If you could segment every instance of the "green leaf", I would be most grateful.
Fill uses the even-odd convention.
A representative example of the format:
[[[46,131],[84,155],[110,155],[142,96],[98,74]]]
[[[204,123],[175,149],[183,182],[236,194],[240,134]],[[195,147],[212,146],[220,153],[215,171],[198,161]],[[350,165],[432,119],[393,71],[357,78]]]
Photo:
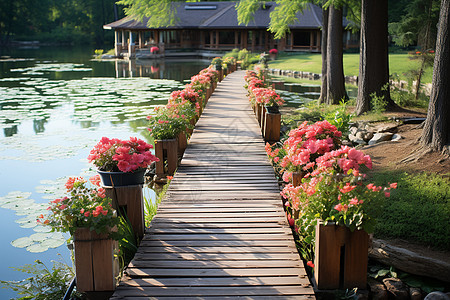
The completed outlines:
[[[375,278],[382,277],[386,276],[390,271],[391,270],[385,269],[381,269],[383,270],[379,270]]]

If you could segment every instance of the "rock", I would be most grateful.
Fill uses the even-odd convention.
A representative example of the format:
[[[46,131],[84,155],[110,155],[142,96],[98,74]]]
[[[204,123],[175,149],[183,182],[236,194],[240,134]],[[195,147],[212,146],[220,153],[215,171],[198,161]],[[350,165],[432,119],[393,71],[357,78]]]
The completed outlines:
[[[393,125],[386,125],[378,128],[377,131],[379,133],[387,132],[396,133],[398,130],[398,126],[400,125],[395,124]]]
[[[373,137],[368,143],[369,145],[373,145],[380,142],[385,141],[391,140],[393,133],[375,133]]]
[[[355,144],[361,145],[365,145],[366,143],[366,141],[360,138],[358,138],[354,135],[350,133],[348,137],[351,142]]]
[[[367,132],[364,136],[364,138],[362,138],[366,141],[369,141],[373,138],[374,134],[373,132]]]
[[[371,278],[369,278],[367,282],[369,286],[371,293],[371,298],[374,300],[387,300],[389,295],[387,290],[383,283],[380,282]]]
[[[410,297],[411,300],[421,300],[422,298],[422,293],[420,288],[418,288],[410,287],[409,291]]]
[[[364,139],[364,137],[366,133],[365,131],[358,131],[355,135],[357,139],[365,140]]]
[[[399,141],[403,138],[402,136],[398,134],[394,134],[392,137],[391,141]]]
[[[354,135],[358,132],[358,127],[350,127],[349,132]]]
[[[383,279],[383,282],[386,287],[387,291],[395,297],[395,299],[401,300],[405,300],[409,299],[409,291],[408,291],[406,286],[405,285],[400,279],[396,278],[387,278]]]
[[[430,293],[423,299],[426,300],[450,300],[450,297],[446,294],[442,292],[438,291]]]

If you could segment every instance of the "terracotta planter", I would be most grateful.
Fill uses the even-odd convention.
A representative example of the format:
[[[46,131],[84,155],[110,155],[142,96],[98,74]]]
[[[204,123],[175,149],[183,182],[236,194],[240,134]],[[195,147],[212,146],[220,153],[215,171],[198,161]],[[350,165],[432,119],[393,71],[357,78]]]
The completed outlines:
[[[275,143],[273,142],[278,142],[280,139],[281,119],[281,115],[277,106],[275,110],[273,107],[265,107],[264,112],[263,127],[262,125],[263,131],[263,135],[266,142]]]
[[[90,292],[111,291],[115,290],[116,282],[115,278],[119,271],[118,263],[114,256],[114,251],[117,247],[117,242],[108,237],[108,234],[98,234],[94,231],[90,231],[89,228],[77,228],[74,234],[75,263],[77,283],[77,290],[81,292]]]
[[[346,227],[334,225],[324,225],[320,220],[316,226],[315,262],[314,277],[318,289],[358,288],[362,289],[366,289],[367,279],[368,246],[369,236],[364,230],[358,230],[352,232]]]
[[[160,159],[156,164],[156,176],[159,178],[164,178],[169,175],[173,175],[176,169],[178,161],[178,156],[177,152],[178,147],[178,143],[176,138],[172,139],[162,140],[155,140],[155,155]]]

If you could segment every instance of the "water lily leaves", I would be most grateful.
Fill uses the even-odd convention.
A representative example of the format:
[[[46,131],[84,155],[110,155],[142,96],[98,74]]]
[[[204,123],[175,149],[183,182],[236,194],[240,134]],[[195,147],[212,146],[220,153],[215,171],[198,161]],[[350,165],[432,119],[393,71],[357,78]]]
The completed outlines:
[[[34,242],[30,237],[21,237],[11,242],[11,245],[18,248],[24,248],[29,246],[35,243]]]

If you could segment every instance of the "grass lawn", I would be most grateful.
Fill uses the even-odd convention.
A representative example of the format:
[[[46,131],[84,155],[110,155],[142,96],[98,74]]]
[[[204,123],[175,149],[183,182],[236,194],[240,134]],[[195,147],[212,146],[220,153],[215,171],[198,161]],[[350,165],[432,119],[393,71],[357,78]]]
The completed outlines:
[[[269,67],[272,68],[298,71],[311,72],[321,74],[321,54],[315,53],[306,53],[290,54],[282,53],[278,55],[277,60],[269,62]],[[401,80],[407,80],[405,73],[411,70],[418,70],[420,66],[420,62],[417,60],[411,60],[409,55],[405,53],[401,54],[396,53],[389,55],[389,59],[390,75],[397,74]],[[345,53],[343,58],[344,66],[344,72],[346,76],[357,76],[359,72],[359,53]],[[432,67],[426,69],[423,79],[423,83],[431,83],[432,79]]]

